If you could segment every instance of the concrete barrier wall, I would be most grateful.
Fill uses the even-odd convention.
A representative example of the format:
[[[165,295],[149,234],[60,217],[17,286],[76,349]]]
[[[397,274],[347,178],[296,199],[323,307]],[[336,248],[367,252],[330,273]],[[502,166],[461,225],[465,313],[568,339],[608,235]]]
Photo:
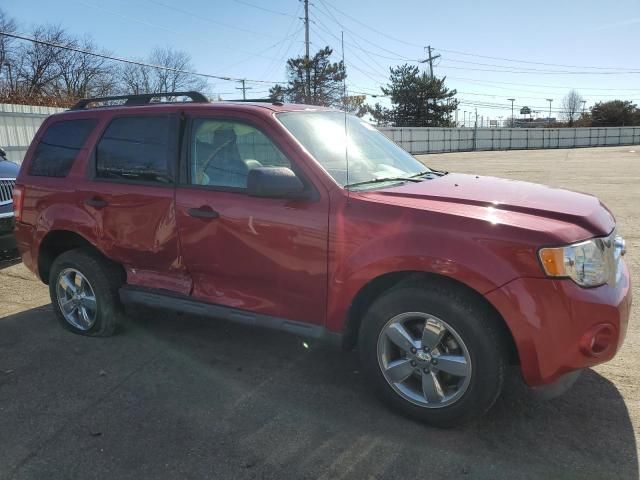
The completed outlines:
[[[499,150],[567,148],[640,144],[640,127],[574,128],[477,128],[445,128],[385,127],[380,129],[383,133],[403,148],[414,154],[482,150]]]

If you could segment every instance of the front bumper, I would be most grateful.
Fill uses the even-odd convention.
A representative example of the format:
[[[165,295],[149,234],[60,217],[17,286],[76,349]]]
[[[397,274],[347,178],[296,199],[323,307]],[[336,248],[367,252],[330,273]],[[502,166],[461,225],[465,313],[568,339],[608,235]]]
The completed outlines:
[[[516,279],[485,296],[492,303],[504,318],[514,338],[520,361],[523,378],[529,386],[539,386],[553,383],[569,372],[596,365],[611,360],[622,344],[626,333],[632,299],[629,273],[625,263],[621,262],[622,271],[619,279],[615,285],[605,285],[593,288],[582,288],[569,279],[524,278]],[[607,335],[598,351],[588,351],[584,344],[595,331],[605,331]]]

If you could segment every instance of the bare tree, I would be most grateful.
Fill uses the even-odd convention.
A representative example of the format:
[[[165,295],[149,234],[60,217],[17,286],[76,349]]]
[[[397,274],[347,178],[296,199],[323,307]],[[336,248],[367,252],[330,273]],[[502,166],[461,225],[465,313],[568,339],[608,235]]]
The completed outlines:
[[[583,97],[575,90],[573,89],[563,98],[562,103],[563,114],[568,122],[568,126],[572,127],[574,123],[574,119],[579,115],[580,109],[583,101]]]
[[[147,93],[181,91],[189,90],[204,91],[208,90],[208,84],[203,78],[186,72],[193,71],[190,55],[182,51],[175,50],[169,47],[154,49],[145,63],[165,68],[157,68],[132,64],[126,64],[121,67],[120,72],[123,93]]]
[[[126,94],[132,93],[133,94],[147,93],[153,91],[151,84],[151,78],[153,73],[150,68],[139,65],[126,63],[128,64],[122,64],[119,70],[120,85],[119,89]]]
[[[59,55],[57,64],[60,74],[55,85],[56,93],[65,98],[74,99],[85,97],[109,95],[115,91],[116,81],[112,66],[108,60],[90,54],[98,51],[91,38],[84,39],[71,41],[70,45],[87,53],[75,51],[66,51]]]
[[[0,38],[0,92],[5,95],[14,90],[14,77],[12,69],[15,55],[15,42],[13,38],[2,35]],[[0,31],[11,33],[16,31],[16,24],[14,19],[10,17],[0,8]]]
[[[16,80],[21,94],[26,97],[36,97],[51,94],[55,83],[61,75],[59,64],[65,51],[52,45],[32,42],[20,45],[17,52],[15,67]],[[37,26],[30,35],[36,39],[54,44],[61,44],[66,45],[72,42],[62,27],[54,25],[47,26]]]
[[[194,90],[198,91],[206,89],[207,85],[205,81],[200,77],[184,72],[194,70],[191,61],[191,56],[186,52],[175,50],[170,47],[154,49],[149,58],[151,64],[163,66],[173,70],[159,69],[154,69],[155,77],[155,86],[156,91],[163,91],[167,92],[185,90]]]

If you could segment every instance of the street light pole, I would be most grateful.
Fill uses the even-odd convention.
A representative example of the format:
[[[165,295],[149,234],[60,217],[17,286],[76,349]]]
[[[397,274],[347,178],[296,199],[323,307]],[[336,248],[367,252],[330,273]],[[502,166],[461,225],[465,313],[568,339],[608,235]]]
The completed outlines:
[[[549,103],[549,109],[548,124],[552,123],[551,122],[551,104],[553,100],[553,99],[548,98],[546,99]]]
[[[515,99],[511,98],[510,97],[509,102],[510,100],[512,105],[511,108],[512,112],[511,119],[511,128],[515,127],[514,126],[514,103]]]
[[[585,110],[586,100],[583,100],[581,101],[583,105],[582,110],[582,115],[584,115]]]

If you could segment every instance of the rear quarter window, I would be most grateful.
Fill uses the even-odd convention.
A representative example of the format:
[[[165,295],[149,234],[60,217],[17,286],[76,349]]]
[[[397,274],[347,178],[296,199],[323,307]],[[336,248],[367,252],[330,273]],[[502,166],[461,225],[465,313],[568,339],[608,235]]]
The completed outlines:
[[[51,124],[40,139],[30,164],[28,174],[35,176],[58,177],[65,177],[69,172],[78,153],[97,123],[97,119],[78,119],[74,120],[59,121]]]

